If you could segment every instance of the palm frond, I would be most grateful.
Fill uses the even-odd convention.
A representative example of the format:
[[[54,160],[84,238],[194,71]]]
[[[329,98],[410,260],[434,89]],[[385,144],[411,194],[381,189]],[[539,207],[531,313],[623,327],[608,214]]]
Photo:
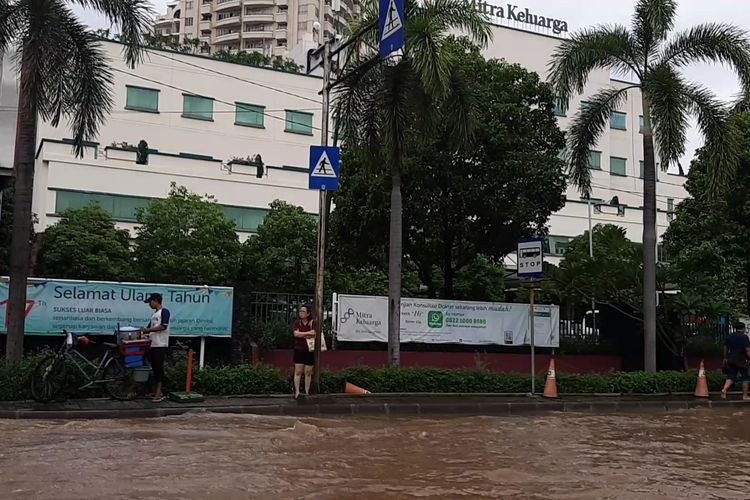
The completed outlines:
[[[692,82],[684,87],[684,95],[691,113],[697,117],[698,126],[706,140],[702,153],[711,166],[709,173],[709,179],[712,189],[716,193],[728,187],[735,176],[739,163],[740,140],[736,131],[729,122],[730,115],[729,110],[711,91]]]
[[[86,8],[95,10],[103,14],[110,23],[120,28],[120,41],[125,44],[124,51],[126,61],[132,67],[141,62],[144,54],[145,36],[150,30],[153,11],[149,0],[72,0],[72,2]]]
[[[553,54],[549,66],[549,80],[559,98],[566,101],[575,93],[582,93],[591,72],[597,69],[607,69],[621,73],[634,72],[638,77],[642,77],[642,73],[636,54],[636,43],[626,28],[616,25],[611,26],[601,26],[575,33],[569,39],[562,41]]]
[[[428,94],[438,97],[442,97],[447,93],[450,76],[450,69],[453,59],[452,55],[447,48],[447,34],[441,25],[432,19],[422,17],[411,21],[408,25],[409,31],[406,41],[406,53],[409,64],[425,90]]]
[[[682,67],[698,62],[705,62],[726,64],[734,68],[740,78],[744,88],[750,90],[750,42],[747,31],[735,26],[718,23],[709,23],[693,27],[676,35],[664,46],[660,58],[661,64],[669,64]]]
[[[676,163],[684,153],[689,116],[689,112],[686,100],[684,96],[686,84],[680,75],[670,65],[662,65],[652,69],[644,82],[644,92],[647,97],[654,138],[662,162],[661,166],[665,170],[672,164]]]
[[[78,21],[72,12],[62,4],[57,4],[57,10],[54,14],[58,41],[66,43],[65,48],[57,51],[48,51],[45,55],[51,68],[60,68],[48,72],[44,82],[51,91],[47,93],[45,107],[39,111],[45,120],[51,120],[55,126],[63,115],[68,118],[73,136],[75,153],[80,156],[84,152],[83,142],[95,138],[100,125],[104,122],[112,104],[111,90],[113,79],[106,52],[94,34],[89,32],[87,27]]]
[[[458,32],[484,49],[492,38],[492,29],[486,18],[468,3],[461,0],[434,0],[425,3],[423,7],[415,12],[417,18],[429,19],[439,24],[444,32]]]
[[[464,73],[455,68],[451,73],[448,95],[443,104],[442,108],[444,115],[450,116],[449,132],[449,136],[454,142],[457,149],[463,147],[471,137],[474,131],[474,116],[476,115],[477,99],[469,84],[471,76]]]
[[[0,0],[0,53],[6,52],[9,46],[14,40],[18,39],[21,33],[23,24],[23,17],[22,13],[26,10],[26,3],[11,3],[7,0]]]
[[[631,87],[621,89],[605,89],[600,91],[584,103],[571,122],[568,132],[567,143],[567,154],[569,175],[572,182],[585,197],[591,194],[591,175],[589,167],[589,154],[608,125],[608,121],[611,115],[627,97],[627,92]]]
[[[674,26],[677,4],[675,0],[640,0],[636,6],[633,21],[633,33],[643,48],[650,51],[654,46],[665,39]]]

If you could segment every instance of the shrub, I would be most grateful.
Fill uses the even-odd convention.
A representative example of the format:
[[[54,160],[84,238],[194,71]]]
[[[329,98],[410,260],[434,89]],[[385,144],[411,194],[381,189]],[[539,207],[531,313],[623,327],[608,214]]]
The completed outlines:
[[[352,367],[338,372],[324,372],[321,377],[322,391],[326,393],[341,393],[343,382],[348,381],[376,393],[522,393],[530,391],[530,379],[527,375],[510,373],[496,373],[483,370],[446,370],[430,368],[398,368],[374,369],[366,367]],[[661,372],[654,374],[639,372],[616,372],[605,374],[558,374],[558,388],[561,394],[586,393],[656,394],[663,393],[690,392],[694,390],[697,373],[693,372]],[[277,394],[292,393],[291,370],[282,371],[266,366],[240,365],[242,366],[209,367],[194,371],[192,389],[205,395],[224,396],[250,394]],[[16,365],[10,365],[0,360],[0,400],[22,400],[30,398],[29,381],[37,359],[29,358]],[[184,390],[186,367],[184,354],[177,351],[167,366],[165,391]],[[720,372],[707,373],[709,388],[715,392],[721,388],[723,377]],[[537,387],[543,387],[544,377],[538,376]],[[71,396],[91,395],[87,392]]]

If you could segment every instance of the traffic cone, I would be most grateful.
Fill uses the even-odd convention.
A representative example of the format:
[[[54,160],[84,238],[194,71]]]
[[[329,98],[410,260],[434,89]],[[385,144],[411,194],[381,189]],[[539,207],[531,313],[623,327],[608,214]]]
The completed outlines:
[[[705,372],[704,364],[703,359],[700,364],[694,397],[708,398],[709,394]]]
[[[370,391],[368,391],[355,385],[348,382],[345,382],[344,389],[344,393],[351,394],[360,394],[358,395],[370,394]]]
[[[543,397],[548,398],[558,398],[558,394],[556,381],[555,366],[554,357],[550,361],[550,362],[544,389],[543,393]]]

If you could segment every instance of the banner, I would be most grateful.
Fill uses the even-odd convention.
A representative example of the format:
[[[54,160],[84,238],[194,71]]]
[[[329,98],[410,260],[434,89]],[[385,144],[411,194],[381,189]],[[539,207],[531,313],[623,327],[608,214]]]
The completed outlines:
[[[401,302],[401,342],[444,343],[479,345],[491,344],[517,346],[530,344],[529,327],[529,304],[470,302],[404,298]],[[336,326],[337,339],[343,341],[361,342],[372,341],[387,342],[388,300],[384,297],[338,295]],[[537,347],[559,347],[559,306],[539,305],[535,307],[534,339]]]
[[[173,336],[231,336],[233,295],[233,288],[171,285],[129,284],[109,282],[86,282],[82,281],[30,279],[27,288],[25,333],[29,334],[46,335],[58,335],[64,329],[70,332],[112,334],[118,325],[123,326],[146,327],[153,312],[144,301],[150,293],[160,293],[163,298],[163,306],[171,312],[170,330]],[[0,332],[7,333],[8,280],[3,277],[0,281]]]

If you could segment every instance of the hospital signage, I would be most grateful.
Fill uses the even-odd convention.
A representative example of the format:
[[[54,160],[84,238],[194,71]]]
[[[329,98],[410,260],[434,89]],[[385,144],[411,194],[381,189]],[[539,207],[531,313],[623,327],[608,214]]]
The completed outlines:
[[[468,3],[471,5],[479,12],[486,15],[491,20],[497,20],[512,21],[548,29],[557,35],[569,31],[567,21],[545,16],[531,11],[527,8],[522,8],[514,4],[495,5],[483,0],[468,0]]]

